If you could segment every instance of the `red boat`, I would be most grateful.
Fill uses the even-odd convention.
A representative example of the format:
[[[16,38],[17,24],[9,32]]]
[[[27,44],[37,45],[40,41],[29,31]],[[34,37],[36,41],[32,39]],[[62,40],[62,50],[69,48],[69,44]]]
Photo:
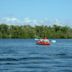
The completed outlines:
[[[50,45],[50,44],[49,40],[45,38],[46,39],[41,39],[36,41],[37,44],[42,45]]]

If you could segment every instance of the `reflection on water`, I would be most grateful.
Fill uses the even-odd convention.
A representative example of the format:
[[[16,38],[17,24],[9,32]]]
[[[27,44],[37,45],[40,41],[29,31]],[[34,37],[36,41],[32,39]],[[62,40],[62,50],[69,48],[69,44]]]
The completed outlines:
[[[72,40],[70,39],[57,39],[57,43],[53,44],[49,46],[36,45],[34,40],[32,39],[3,39],[1,40],[0,41],[0,72],[72,72]]]

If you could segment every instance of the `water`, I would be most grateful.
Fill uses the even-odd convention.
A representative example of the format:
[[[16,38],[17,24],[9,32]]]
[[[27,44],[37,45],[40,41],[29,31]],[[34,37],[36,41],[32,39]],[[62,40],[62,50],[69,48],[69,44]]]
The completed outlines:
[[[32,39],[0,39],[0,72],[72,72],[72,39],[56,39],[57,42],[53,44],[52,44],[49,46],[36,45],[34,40]]]

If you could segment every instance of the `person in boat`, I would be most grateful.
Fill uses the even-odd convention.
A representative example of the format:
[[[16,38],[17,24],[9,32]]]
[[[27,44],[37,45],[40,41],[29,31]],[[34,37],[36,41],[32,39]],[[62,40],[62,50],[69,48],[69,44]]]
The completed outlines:
[[[46,36],[44,39],[44,42],[49,42],[48,38]]]
[[[43,38],[45,39],[40,39],[36,42],[37,44],[46,45],[50,45],[50,40],[49,42],[48,38]]]
[[[44,39],[40,39],[39,41],[44,42],[49,42],[48,38],[45,37]]]

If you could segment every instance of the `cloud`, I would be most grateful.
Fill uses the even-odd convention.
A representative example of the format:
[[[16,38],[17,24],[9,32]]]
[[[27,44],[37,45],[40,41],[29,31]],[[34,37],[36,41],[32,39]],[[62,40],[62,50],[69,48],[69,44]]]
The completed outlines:
[[[11,21],[18,21],[16,22],[20,21],[16,18],[11,18]]]
[[[29,18],[27,17],[25,18],[24,19],[24,23],[29,23],[33,21]]]
[[[20,20],[18,18],[14,17],[4,17],[0,19],[0,23],[12,24],[19,24],[20,22]]]
[[[38,24],[38,21],[34,19],[32,22],[35,24]]]
[[[5,17],[0,20],[4,21],[8,21],[7,22],[11,20],[9,19],[11,18]]]
[[[31,24],[32,26],[39,25],[38,20],[34,19],[33,19]]]
[[[2,21],[9,22],[15,22],[13,21],[19,22],[19,19],[18,19],[14,17],[5,17],[1,19]]]
[[[35,19],[31,19],[27,17],[25,19],[24,17],[23,23],[24,21],[24,25],[32,25],[30,26],[40,25],[39,21]]]
[[[30,26],[40,25],[44,24],[44,21],[42,20],[32,19],[28,17],[27,17],[22,20],[19,19],[15,17],[3,17],[5,18],[1,18],[0,22],[8,24],[12,24],[15,25],[13,24],[22,25],[32,25]],[[44,19],[47,20],[47,18]]]

